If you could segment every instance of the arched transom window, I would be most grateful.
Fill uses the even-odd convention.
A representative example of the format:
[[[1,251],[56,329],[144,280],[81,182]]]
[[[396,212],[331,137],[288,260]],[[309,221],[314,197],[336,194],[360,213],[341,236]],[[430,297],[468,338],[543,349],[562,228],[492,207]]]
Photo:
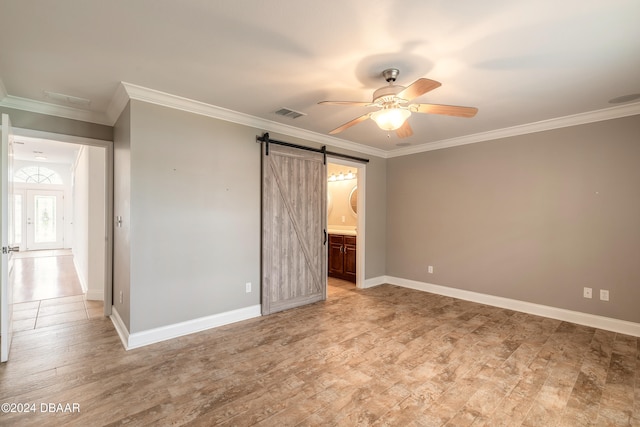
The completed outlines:
[[[14,182],[26,183],[49,184],[63,184],[62,179],[58,173],[48,168],[40,166],[28,166],[22,168],[15,172],[14,177]]]

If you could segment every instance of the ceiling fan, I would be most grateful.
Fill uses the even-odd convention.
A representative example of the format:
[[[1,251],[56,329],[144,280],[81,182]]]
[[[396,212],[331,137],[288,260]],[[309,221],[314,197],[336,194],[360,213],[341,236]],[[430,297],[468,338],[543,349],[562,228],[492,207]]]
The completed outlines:
[[[421,113],[440,114],[461,117],[474,117],[479,109],[471,107],[430,104],[408,104],[414,99],[441,86],[439,82],[422,77],[406,87],[394,84],[400,71],[394,68],[383,70],[382,75],[389,84],[376,90],[373,94],[373,102],[323,101],[318,104],[331,105],[352,105],[368,107],[378,107],[377,111],[368,113],[350,121],[329,132],[329,134],[336,134],[369,118],[375,121],[381,129],[389,131],[395,130],[398,137],[403,138],[411,136],[413,132],[407,120],[411,113]]]

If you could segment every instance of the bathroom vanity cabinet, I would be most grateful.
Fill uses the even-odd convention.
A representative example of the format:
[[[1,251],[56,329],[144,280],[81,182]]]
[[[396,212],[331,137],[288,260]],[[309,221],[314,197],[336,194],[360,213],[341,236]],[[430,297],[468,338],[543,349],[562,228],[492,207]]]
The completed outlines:
[[[331,234],[329,236],[328,261],[328,273],[329,277],[334,277],[356,283],[356,236],[347,235]]]

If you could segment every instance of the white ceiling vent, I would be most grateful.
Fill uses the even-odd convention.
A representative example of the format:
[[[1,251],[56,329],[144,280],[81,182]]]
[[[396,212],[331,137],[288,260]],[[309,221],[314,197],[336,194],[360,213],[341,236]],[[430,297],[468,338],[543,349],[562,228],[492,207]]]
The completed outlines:
[[[287,108],[284,107],[279,110],[276,111],[275,114],[293,119],[296,119],[302,116],[306,116],[307,114]]]
[[[44,91],[45,96],[50,99],[59,102],[73,105],[78,106],[82,106],[87,107],[91,104],[91,100],[87,99],[59,93],[47,91]]]

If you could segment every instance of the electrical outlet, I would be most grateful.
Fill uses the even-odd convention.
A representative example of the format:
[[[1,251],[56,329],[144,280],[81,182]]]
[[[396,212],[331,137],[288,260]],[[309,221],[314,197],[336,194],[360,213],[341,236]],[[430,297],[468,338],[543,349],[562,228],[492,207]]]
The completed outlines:
[[[586,287],[584,287],[583,292],[583,297],[586,298],[591,299],[592,297],[592,288]]]
[[[428,266],[428,273],[433,274],[434,270],[433,266]]]
[[[607,290],[600,290],[600,300],[605,301],[609,301],[609,291]]]
[[[252,286],[251,282],[247,282],[245,285],[246,291],[246,293],[250,293],[251,292],[251,288]]]

